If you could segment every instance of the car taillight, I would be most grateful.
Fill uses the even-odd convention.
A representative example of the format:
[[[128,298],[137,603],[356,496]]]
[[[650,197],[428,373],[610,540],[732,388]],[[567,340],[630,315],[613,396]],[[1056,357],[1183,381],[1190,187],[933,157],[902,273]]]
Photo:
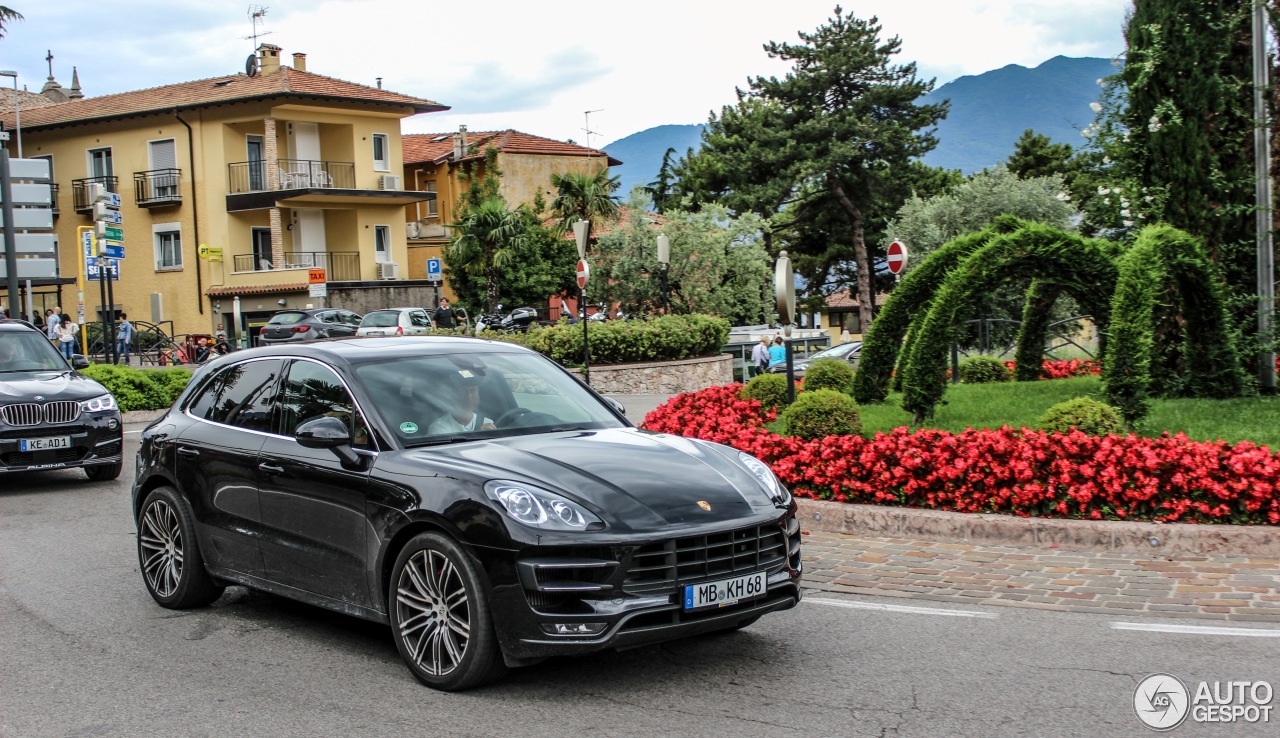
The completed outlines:
[[[301,325],[292,327],[292,331],[296,333],[304,333],[309,330],[309,326]]]
[[[404,331],[402,326],[397,326],[396,330],[396,334],[399,335],[404,335]]]

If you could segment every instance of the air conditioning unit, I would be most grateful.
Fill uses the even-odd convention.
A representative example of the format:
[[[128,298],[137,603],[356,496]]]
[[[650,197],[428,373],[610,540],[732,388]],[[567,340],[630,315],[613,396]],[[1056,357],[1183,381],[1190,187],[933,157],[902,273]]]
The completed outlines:
[[[398,263],[392,262],[382,262],[378,264],[378,278],[384,280],[388,280],[399,279],[398,268]]]
[[[393,190],[397,191],[402,190],[402,178],[398,175],[393,175],[386,174],[380,175],[379,182],[379,189],[384,190]]]
[[[423,224],[418,221],[410,221],[406,223],[406,237],[409,239],[416,239],[425,238]]]

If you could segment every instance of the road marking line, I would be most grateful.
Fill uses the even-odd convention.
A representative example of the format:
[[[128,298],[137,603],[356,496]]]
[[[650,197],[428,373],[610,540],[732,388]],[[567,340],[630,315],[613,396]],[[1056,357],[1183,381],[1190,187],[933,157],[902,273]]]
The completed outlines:
[[[1248,637],[1280,637],[1280,630],[1268,630],[1264,629],[1185,625],[1155,624],[1120,622],[1111,622],[1111,628],[1119,630],[1129,630],[1201,635],[1241,636]]]
[[[801,602],[854,609],[861,609],[915,614],[994,619],[999,617],[999,613],[987,612],[958,610],[875,603],[805,598]]]
[[[144,431],[140,430],[134,430],[132,431],[125,431],[122,433],[127,434],[139,434]]]

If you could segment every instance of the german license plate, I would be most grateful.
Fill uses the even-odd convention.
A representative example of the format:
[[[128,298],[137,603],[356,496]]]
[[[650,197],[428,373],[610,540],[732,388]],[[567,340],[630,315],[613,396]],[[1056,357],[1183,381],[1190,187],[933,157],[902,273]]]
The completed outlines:
[[[384,336],[386,332],[382,331],[369,331],[368,335],[373,336]]]
[[[711,607],[723,607],[763,596],[766,590],[766,577],[762,571],[751,574],[717,581],[684,586],[684,610],[692,610]]]
[[[70,448],[71,446],[71,440],[69,436],[63,436],[61,437],[27,439],[21,439],[20,444],[21,451],[28,452]]]

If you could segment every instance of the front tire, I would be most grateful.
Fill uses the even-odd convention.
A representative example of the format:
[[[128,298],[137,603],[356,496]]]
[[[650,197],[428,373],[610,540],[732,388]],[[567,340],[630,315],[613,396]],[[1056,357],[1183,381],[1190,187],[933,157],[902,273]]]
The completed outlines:
[[[118,462],[114,464],[86,466],[82,468],[89,480],[97,482],[111,481],[117,479],[122,472],[123,462]]]
[[[217,599],[226,587],[216,584],[205,569],[196,538],[193,518],[188,505],[174,488],[165,486],[153,490],[144,501],[138,521],[138,549],[140,565],[147,589],[155,601],[168,609],[184,609],[206,605]]]
[[[388,596],[388,611],[397,648],[414,676],[425,685],[443,691],[460,691],[478,686],[503,676],[505,668],[494,631],[487,590],[482,583],[472,558],[453,540],[437,533],[423,533],[412,539],[400,552],[392,571]]]

